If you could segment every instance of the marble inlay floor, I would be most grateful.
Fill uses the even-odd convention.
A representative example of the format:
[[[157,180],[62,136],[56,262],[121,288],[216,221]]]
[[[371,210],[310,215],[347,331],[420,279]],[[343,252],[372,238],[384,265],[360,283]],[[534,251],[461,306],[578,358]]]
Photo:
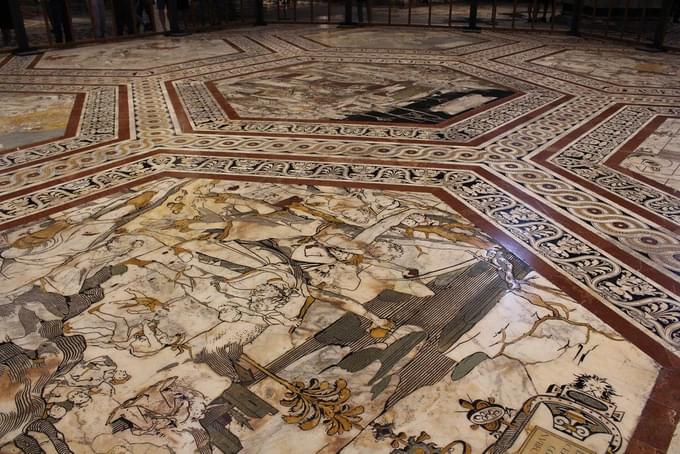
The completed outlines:
[[[636,149],[622,162],[622,166],[661,183],[675,190],[680,192],[680,119],[674,118],[665,121]]]
[[[161,37],[0,59],[0,453],[216,453],[631,454],[680,452],[680,176],[680,55],[657,54],[559,35],[468,33],[403,27],[344,29],[306,26],[271,26],[166,39]]]
[[[37,67],[48,69],[70,69],[74,68],[91,69],[126,69],[139,70],[161,65],[176,64],[194,60],[208,59],[238,52],[238,50],[220,38],[203,35],[172,39],[158,37],[112,44],[103,44],[95,46],[65,50],[53,54],[49,53],[42,58]]]
[[[284,119],[289,118],[308,120],[347,120],[369,122],[436,124],[447,120],[459,114],[513,94],[510,90],[499,86],[444,67],[419,64],[404,65],[396,64],[376,64],[337,62],[317,62],[262,72],[251,76],[217,81],[214,85],[237,116]]]
[[[568,50],[534,60],[536,63],[564,71],[569,71],[617,84],[636,86],[653,86],[676,87],[680,86],[680,62],[673,58],[669,58],[665,55],[641,54],[622,49],[617,52],[594,50]]]
[[[386,34],[382,28],[376,29],[359,29],[350,34],[337,33],[332,29],[307,34],[306,38],[328,46],[341,48],[345,47],[352,48],[364,48],[368,42],[371,47],[389,49],[418,49],[445,50],[477,43],[484,41],[471,34],[458,36],[454,40],[450,39],[450,32],[446,30],[432,30],[424,29],[417,33],[407,29],[396,29]]]
[[[0,151],[10,150],[14,148],[60,137],[65,134],[71,113],[76,99],[76,95],[54,94],[32,94],[17,92],[0,92],[0,104],[2,108],[2,113],[0,117]]]

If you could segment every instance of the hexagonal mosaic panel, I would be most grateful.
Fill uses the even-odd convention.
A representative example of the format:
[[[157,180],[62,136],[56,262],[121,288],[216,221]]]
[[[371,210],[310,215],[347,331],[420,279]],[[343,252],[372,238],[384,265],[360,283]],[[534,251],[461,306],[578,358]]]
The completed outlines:
[[[13,386],[4,385],[3,406],[13,408],[0,444],[32,442],[16,433],[25,425],[73,452],[129,451],[188,452],[274,451],[292,440],[306,452],[316,452],[328,445],[351,452],[389,451],[390,447],[414,448],[423,442],[432,449],[449,446],[477,452],[498,447],[539,446],[541,439],[589,452],[617,452],[625,446],[658,373],[656,364],[607,325],[437,197],[425,192],[202,179],[163,178],[121,194],[109,196],[2,234],[1,321],[5,335],[0,347],[3,366],[14,370]],[[30,389],[31,401],[19,398]]]
[[[188,61],[222,56],[237,53],[238,50],[222,39],[199,35],[178,39],[170,39],[158,37],[149,39],[130,41],[124,43],[104,44],[74,49],[66,49],[52,52],[42,57],[36,66],[42,69],[62,69],[71,68],[94,69],[149,69],[159,66],[170,65]],[[153,58],[159,55],[164,56],[160,61]]]
[[[332,62],[314,62],[293,65],[233,79],[218,80],[213,84],[238,118],[263,118],[297,120],[328,120],[389,123],[436,124],[444,122],[459,114],[507,97],[513,94],[512,90],[491,82],[440,66],[421,65]]]

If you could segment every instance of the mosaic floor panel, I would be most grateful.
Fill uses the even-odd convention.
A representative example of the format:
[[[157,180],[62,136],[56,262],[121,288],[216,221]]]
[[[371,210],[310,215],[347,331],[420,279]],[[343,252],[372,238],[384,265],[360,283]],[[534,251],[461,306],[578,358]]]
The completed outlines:
[[[345,62],[316,62],[257,73],[253,76],[217,81],[214,85],[234,112],[234,117],[289,118],[308,120],[349,120],[361,122],[409,123],[416,124],[439,124],[459,114],[511,95],[512,91],[491,83],[442,67],[421,64],[411,65],[387,64],[357,64]]]
[[[2,106],[2,117],[0,117],[0,150],[9,150],[43,141],[59,138],[65,134],[76,99],[74,95],[29,94],[17,92],[13,93],[5,92],[0,94],[0,102]]]
[[[680,192],[680,119],[666,119],[641,145],[622,161],[621,166],[636,172],[643,176],[651,178],[675,190]]]
[[[52,51],[40,56],[2,57],[0,68],[0,453],[351,453],[422,454],[672,453],[680,450],[680,169],[680,58],[558,35],[476,34],[401,28],[340,29],[306,26],[271,26],[170,39],[158,38]]]

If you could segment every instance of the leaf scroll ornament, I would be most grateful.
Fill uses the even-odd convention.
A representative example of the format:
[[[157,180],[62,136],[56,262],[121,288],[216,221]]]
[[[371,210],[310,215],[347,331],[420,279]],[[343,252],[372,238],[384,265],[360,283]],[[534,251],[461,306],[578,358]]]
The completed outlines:
[[[334,384],[312,378],[308,387],[302,382],[289,383],[287,387],[288,391],[280,402],[283,406],[289,407],[289,415],[283,416],[283,420],[289,424],[297,424],[301,430],[310,430],[316,428],[322,421],[325,426],[327,435],[339,435],[350,430],[354,427],[360,428],[361,414],[365,411],[362,406],[352,407],[348,402],[352,392],[347,386],[347,382],[343,379],[337,379]]]

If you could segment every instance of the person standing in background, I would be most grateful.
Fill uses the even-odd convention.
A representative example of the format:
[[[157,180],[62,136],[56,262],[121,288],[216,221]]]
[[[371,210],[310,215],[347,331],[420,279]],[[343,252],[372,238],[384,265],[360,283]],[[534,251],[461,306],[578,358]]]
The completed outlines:
[[[71,26],[68,10],[65,0],[48,0],[47,6],[47,10],[53,33],[54,34],[56,43],[70,42],[73,41]]]
[[[2,36],[2,42],[4,47],[9,47],[11,42],[12,36],[12,31],[14,27],[11,12],[9,5],[9,0],[0,0],[0,29]]]
[[[538,0],[533,0],[529,5],[529,22],[539,22],[539,16],[542,8],[542,16],[540,21],[547,22],[547,17],[550,6],[550,0],[544,0],[540,1]]]
[[[371,11],[368,7],[366,0],[357,0],[356,4],[357,10],[357,20],[359,24],[363,24],[364,22],[364,16],[363,12],[365,8],[366,9],[367,19],[370,24],[371,20],[371,16],[370,18]],[[426,4],[428,1],[430,0],[426,0]]]
[[[158,11],[159,22],[160,22],[163,32],[167,32],[166,19],[166,0],[156,0],[156,7]]]
[[[236,12],[233,0],[214,0],[214,4],[216,12],[216,19],[215,23],[218,24],[227,23],[232,20],[235,20],[236,16]]]
[[[177,0],[178,21],[186,30],[188,27],[188,18],[191,6],[190,0]]]
[[[133,12],[131,0],[113,0],[114,15],[116,26],[116,35],[121,36],[125,34],[135,34],[134,27]]]
[[[140,28],[139,32],[144,32],[155,31],[155,17],[154,13],[153,0],[137,0],[136,10],[136,14],[138,19],[138,23]],[[147,23],[144,20],[144,14],[145,12],[148,19]]]
[[[90,9],[92,17],[95,36],[97,39],[101,39],[105,37],[106,29],[106,17],[105,0],[90,0]]]

